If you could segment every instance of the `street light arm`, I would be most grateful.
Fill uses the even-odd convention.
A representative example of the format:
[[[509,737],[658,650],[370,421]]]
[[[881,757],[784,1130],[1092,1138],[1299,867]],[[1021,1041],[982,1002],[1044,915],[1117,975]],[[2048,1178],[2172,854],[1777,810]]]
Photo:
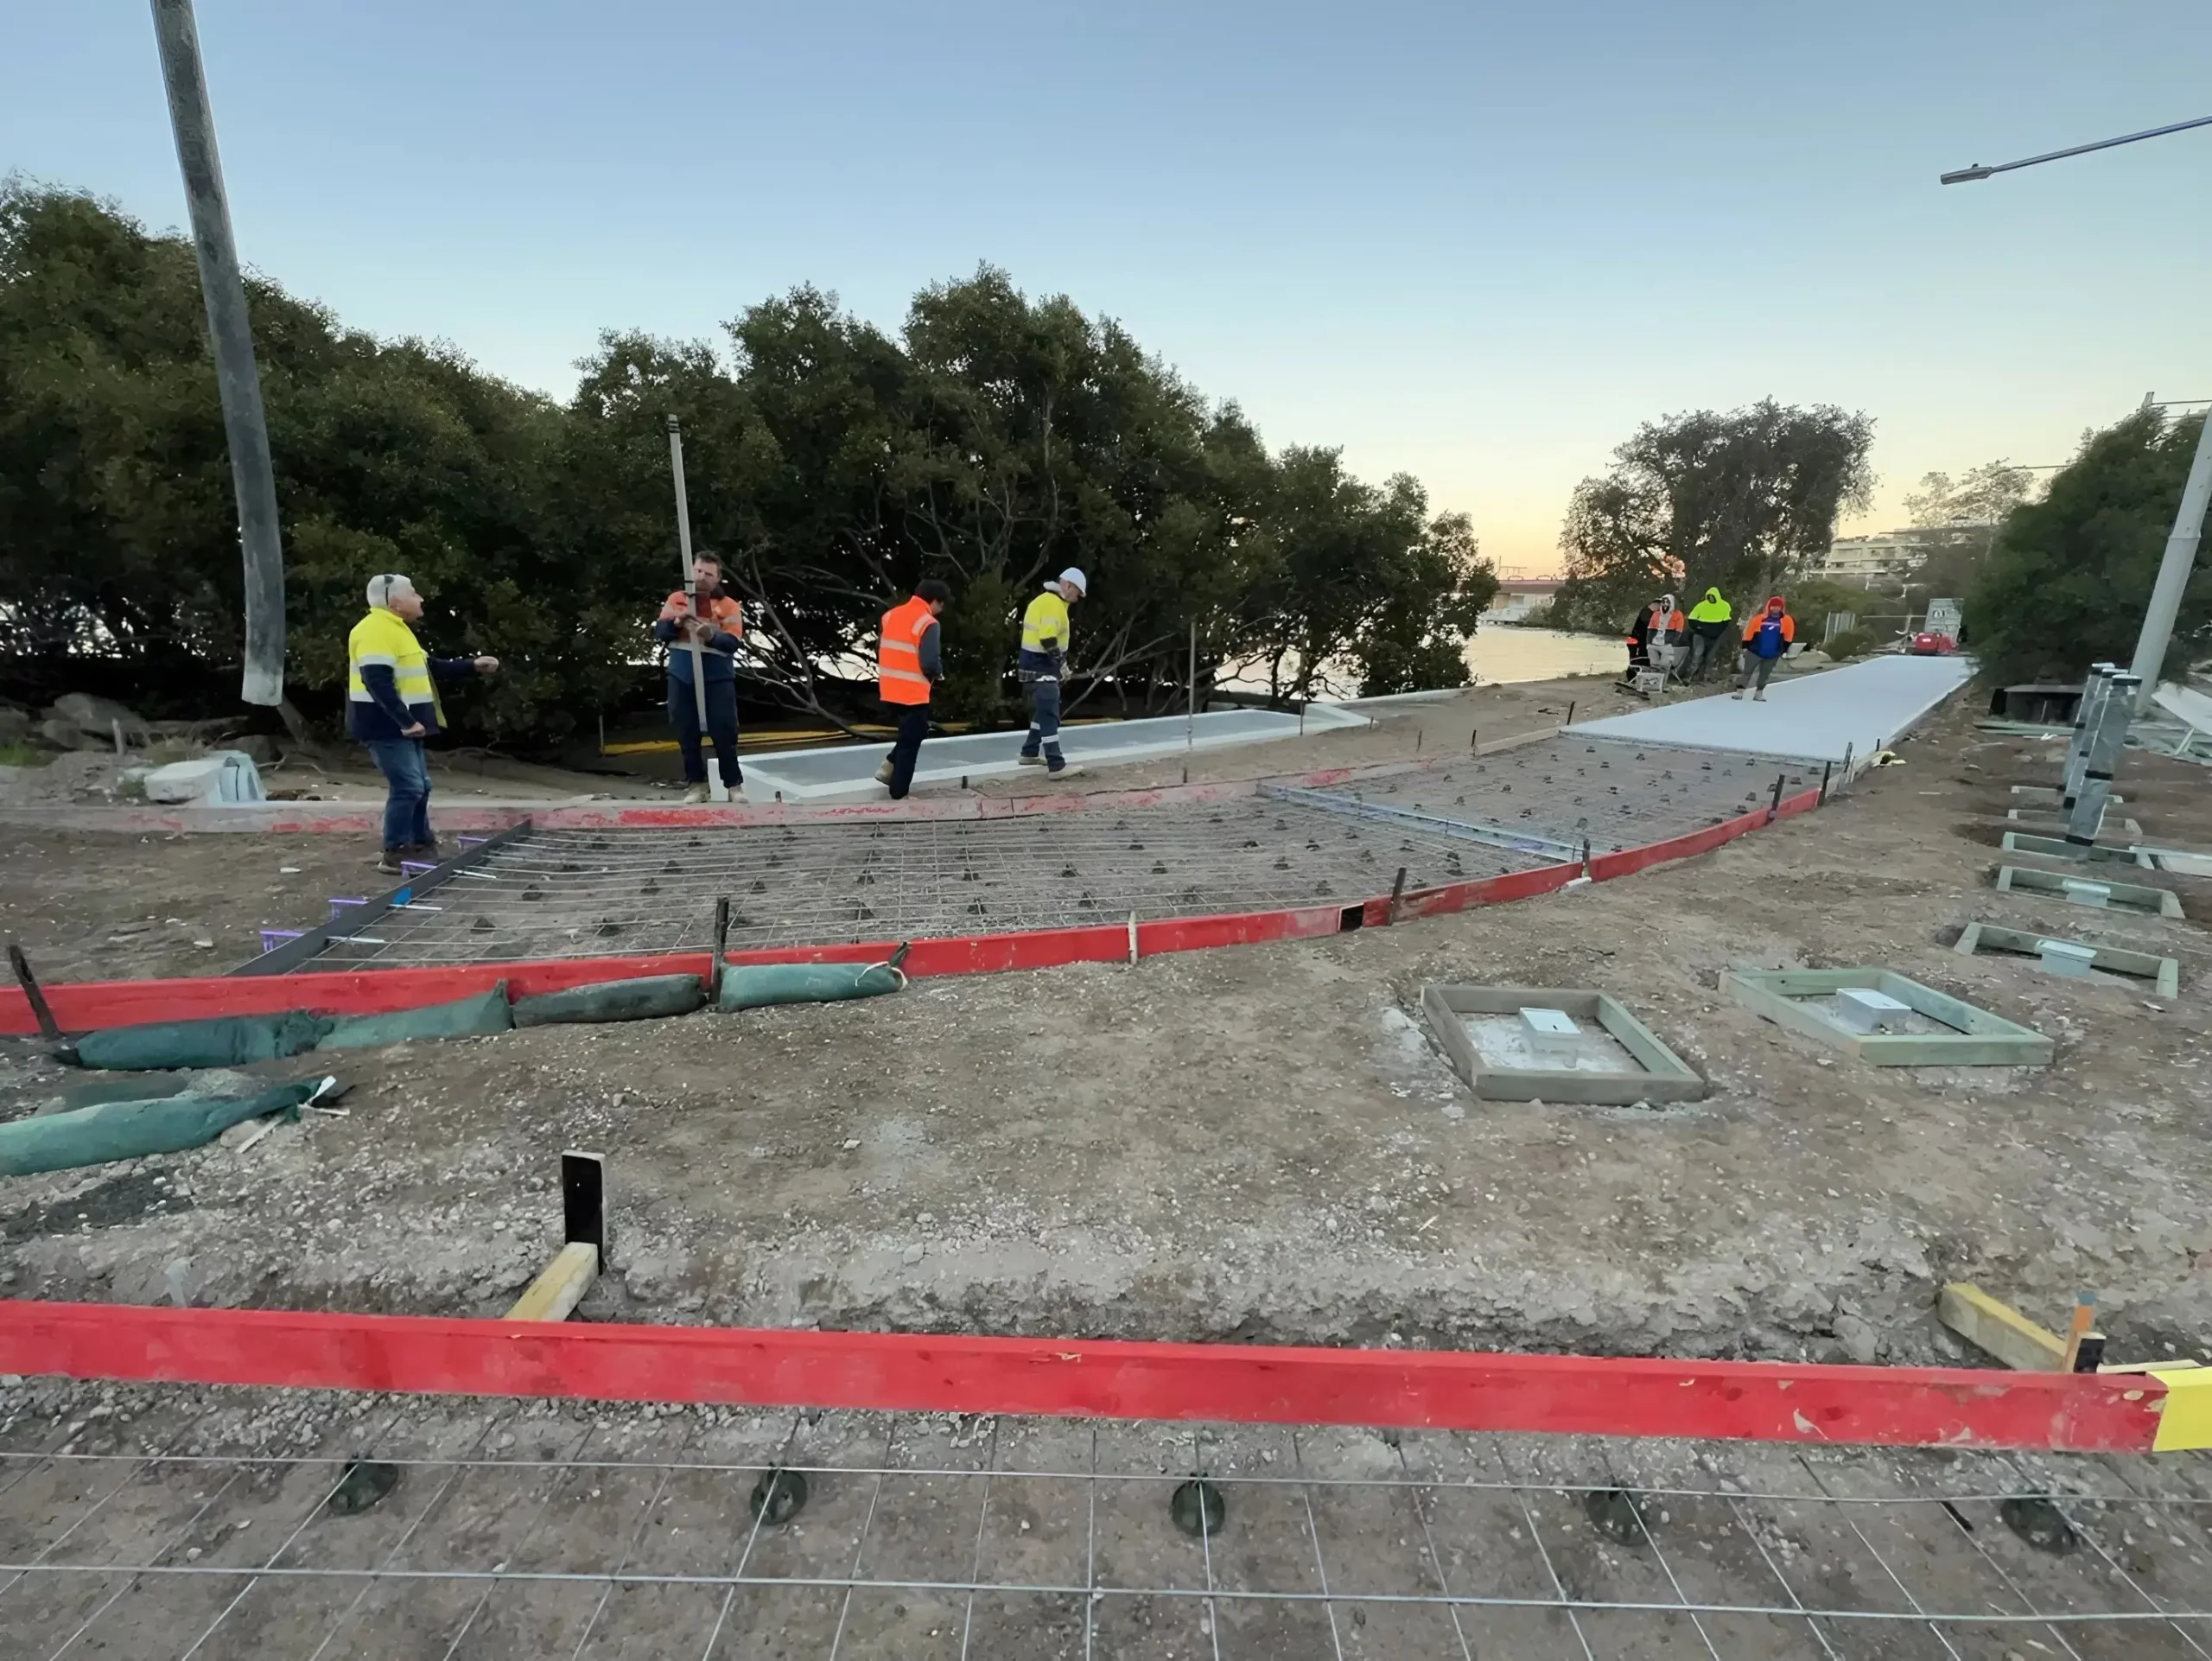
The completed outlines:
[[[2212,125],[2212,114],[2204,117],[1996,165],[1979,164],[1941,175],[1939,181],[1945,185],[1985,180],[1998,174],[2126,144],[2194,128]]]

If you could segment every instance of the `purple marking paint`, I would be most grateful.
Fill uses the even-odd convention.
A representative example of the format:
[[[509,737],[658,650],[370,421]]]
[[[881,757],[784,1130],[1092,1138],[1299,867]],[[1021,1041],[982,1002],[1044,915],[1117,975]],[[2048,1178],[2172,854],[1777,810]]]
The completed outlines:
[[[428,873],[435,870],[436,866],[434,862],[404,860],[400,863],[403,873]]]
[[[275,950],[282,943],[301,938],[303,932],[283,929],[263,928],[259,932],[264,954]]]
[[[330,897],[328,901],[331,910],[331,920],[335,921],[341,916],[340,907],[365,907],[368,902],[365,898]]]

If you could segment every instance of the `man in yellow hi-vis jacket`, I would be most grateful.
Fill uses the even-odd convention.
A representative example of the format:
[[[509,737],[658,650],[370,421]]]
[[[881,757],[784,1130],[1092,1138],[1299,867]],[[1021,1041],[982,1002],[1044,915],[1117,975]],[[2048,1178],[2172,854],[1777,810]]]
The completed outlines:
[[[497,672],[497,658],[429,659],[410,626],[423,614],[423,601],[408,576],[389,573],[372,577],[366,587],[370,611],[349,633],[348,735],[365,744],[389,786],[378,871],[401,875],[403,858],[435,858],[438,852],[426,811],[430,783],[423,741],[443,726],[435,681]]]

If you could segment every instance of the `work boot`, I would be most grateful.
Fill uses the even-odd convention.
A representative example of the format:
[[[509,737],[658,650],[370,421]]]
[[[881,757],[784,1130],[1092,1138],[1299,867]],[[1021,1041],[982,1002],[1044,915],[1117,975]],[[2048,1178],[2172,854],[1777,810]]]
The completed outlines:
[[[704,783],[701,782],[690,786],[680,799],[682,805],[698,805],[706,803],[709,799],[709,786]]]
[[[1763,689],[1754,692],[1752,701],[1762,702],[1767,701],[1767,694]]]
[[[892,783],[893,775],[893,765],[892,760],[887,755],[879,766],[874,773],[874,778],[876,781],[887,786]]]
[[[1745,690],[1740,687],[1730,694],[1732,699],[1741,701],[1745,697]]]
[[[1048,767],[1048,778],[1056,780],[1082,776],[1084,770],[1080,767],[1064,763],[1058,766]]]
[[[1019,764],[1025,767],[1035,767],[1046,765],[1045,759],[1041,754],[1033,754],[1024,752],[1018,756]]]
[[[403,850],[398,849],[385,849],[381,852],[374,868],[378,873],[394,876],[404,875],[402,867]]]
[[[403,850],[404,856],[420,862],[440,863],[446,856],[445,851],[434,838],[429,842],[416,843]]]

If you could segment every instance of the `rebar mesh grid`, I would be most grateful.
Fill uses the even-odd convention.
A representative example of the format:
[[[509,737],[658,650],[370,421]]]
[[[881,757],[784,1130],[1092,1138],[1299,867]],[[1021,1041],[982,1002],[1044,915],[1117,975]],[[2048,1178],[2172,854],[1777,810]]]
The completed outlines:
[[[1331,786],[1325,793],[1580,845],[1586,840],[1599,855],[1669,840],[1770,804],[1777,777],[1786,798],[1821,783],[1822,764],[1782,757],[1701,752],[1581,737],[1570,732],[1545,741],[1413,773]]]
[[[588,1409],[545,1417],[512,1406],[446,1415],[402,1406],[326,1458],[235,1457],[225,1454],[0,1454],[0,1645],[10,1657],[2073,1657],[2078,1661],[2159,1661],[2212,1656],[2212,1505],[2200,1463],[1789,1449],[1772,1446],[860,1414],[676,1416],[631,1434]]]
[[[1211,805],[1065,813],[1015,819],[923,820],[721,829],[530,832],[464,869],[421,901],[370,920],[301,966],[318,971],[358,964],[418,965],[708,950],[716,897],[732,899],[731,947],[827,944],[1030,930],[1361,901],[1389,894],[1402,866],[1410,889],[1533,868],[1547,860],[1451,837],[1254,799]]]

